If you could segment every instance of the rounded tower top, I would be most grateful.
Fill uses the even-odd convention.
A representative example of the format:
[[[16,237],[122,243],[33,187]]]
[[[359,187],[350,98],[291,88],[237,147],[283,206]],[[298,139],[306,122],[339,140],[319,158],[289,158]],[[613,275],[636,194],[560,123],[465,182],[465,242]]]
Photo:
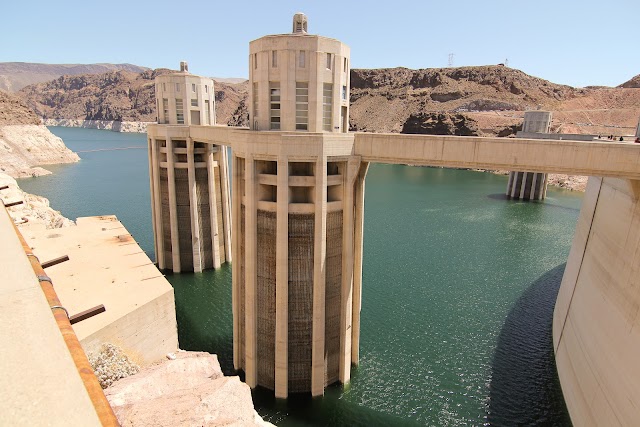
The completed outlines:
[[[303,13],[297,12],[299,13],[294,14],[293,19],[293,29],[292,33],[296,34],[297,33],[306,34],[308,31],[308,20],[307,16]]]

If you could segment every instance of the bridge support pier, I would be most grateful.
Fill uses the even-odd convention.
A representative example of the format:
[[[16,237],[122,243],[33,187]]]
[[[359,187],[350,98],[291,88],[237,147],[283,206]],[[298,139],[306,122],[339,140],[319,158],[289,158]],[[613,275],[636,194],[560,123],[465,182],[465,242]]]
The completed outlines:
[[[526,172],[520,172],[512,171],[509,175],[509,179],[506,192],[507,197],[514,199],[527,200],[542,200],[546,197],[546,193],[548,177],[546,173]]]
[[[512,199],[529,200],[543,200],[546,196],[548,178],[546,173],[532,172],[521,172],[513,171],[509,173],[509,179],[506,192],[506,196]],[[553,113],[544,111],[529,111],[524,114],[523,128],[522,132],[534,134],[538,133],[549,133]]]

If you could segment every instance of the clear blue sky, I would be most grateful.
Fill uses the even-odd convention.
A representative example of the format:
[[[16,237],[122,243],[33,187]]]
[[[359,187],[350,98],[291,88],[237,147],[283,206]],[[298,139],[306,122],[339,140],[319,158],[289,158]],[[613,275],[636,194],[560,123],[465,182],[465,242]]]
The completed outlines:
[[[454,53],[454,66],[497,64],[508,58],[509,66],[554,82],[576,86],[597,85],[615,86],[640,73],[640,0],[541,0],[531,1],[507,0],[408,1],[320,0],[260,0],[238,1],[192,0],[164,1],[131,0],[95,1],[90,0],[30,1],[8,0],[2,7],[4,23],[0,27],[0,62],[14,61],[56,63],[126,62],[149,67],[177,68],[181,59],[188,60],[192,73],[221,77],[247,77],[248,42],[264,35],[290,32],[292,14],[300,10],[309,17],[309,32],[339,39],[351,47],[351,63],[354,68],[376,68],[402,66],[410,68],[446,67],[449,53]]]

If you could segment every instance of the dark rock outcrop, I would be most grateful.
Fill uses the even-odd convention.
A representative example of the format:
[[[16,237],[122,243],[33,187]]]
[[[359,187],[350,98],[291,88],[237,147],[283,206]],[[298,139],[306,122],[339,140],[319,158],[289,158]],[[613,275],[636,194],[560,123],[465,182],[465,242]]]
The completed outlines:
[[[461,114],[437,113],[422,113],[409,116],[402,129],[402,133],[409,134],[451,135],[474,136],[478,136],[478,127],[474,120],[468,118]]]

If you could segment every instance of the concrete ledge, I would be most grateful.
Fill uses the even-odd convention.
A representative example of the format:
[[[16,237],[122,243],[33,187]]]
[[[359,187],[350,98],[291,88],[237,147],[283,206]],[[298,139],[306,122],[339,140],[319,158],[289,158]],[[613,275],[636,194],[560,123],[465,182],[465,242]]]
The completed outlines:
[[[49,230],[39,227],[31,227],[22,232],[41,262],[67,254],[70,260],[47,269],[47,273],[52,279],[61,302],[72,315],[103,303],[107,311],[73,325],[74,329],[86,352],[94,351],[102,342],[110,342],[119,346],[137,363],[144,366],[162,358],[169,352],[175,351],[178,347],[173,290],[171,286],[115,216],[78,218],[76,227]]]

